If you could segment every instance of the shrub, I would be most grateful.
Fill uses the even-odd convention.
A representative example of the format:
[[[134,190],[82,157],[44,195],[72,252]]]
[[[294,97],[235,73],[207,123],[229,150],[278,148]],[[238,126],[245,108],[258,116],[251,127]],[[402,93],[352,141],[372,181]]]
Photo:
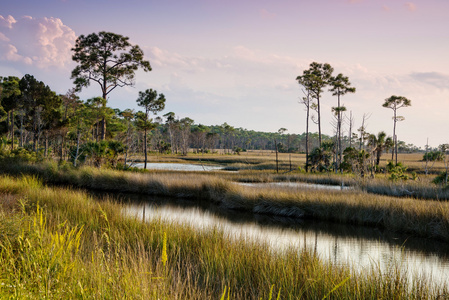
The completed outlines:
[[[387,170],[390,175],[389,179],[393,181],[402,180],[408,180],[409,176],[405,173],[407,169],[408,168],[401,163],[394,164],[391,160],[387,165]],[[412,179],[414,180],[418,177],[414,171],[412,174]]]
[[[424,154],[423,157],[423,161],[443,161],[445,157],[444,153],[440,151],[431,151],[429,152]]]
[[[432,180],[432,181],[434,184],[443,185],[447,185],[448,175],[448,173],[446,172],[441,172],[437,177]]]

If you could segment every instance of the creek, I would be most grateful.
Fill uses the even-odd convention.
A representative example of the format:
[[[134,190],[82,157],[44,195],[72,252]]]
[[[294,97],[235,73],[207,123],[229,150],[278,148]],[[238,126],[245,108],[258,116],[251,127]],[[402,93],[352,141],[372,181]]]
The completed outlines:
[[[202,165],[178,163],[147,163],[147,169],[152,170],[158,170],[181,171],[214,171],[223,169],[223,167],[222,166],[212,165]],[[144,163],[138,163],[134,165],[134,166],[138,168],[144,168]]]
[[[390,232],[368,227],[341,224],[329,222],[297,219],[240,212],[227,210],[215,205],[184,199],[170,199],[148,196],[124,194],[116,194],[112,196],[123,204],[125,212],[128,216],[147,221],[157,219],[187,225],[200,230],[210,228],[220,228],[228,236],[241,240],[254,240],[269,244],[274,251],[279,251],[291,247],[299,249],[306,248],[318,254],[321,259],[329,260],[338,265],[346,265],[359,271],[368,271],[372,268],[384,271],[390,268],[399,268],[410,278],[416,275],[428,279],[434,284],[449,284],[449,244],[429,239]]]

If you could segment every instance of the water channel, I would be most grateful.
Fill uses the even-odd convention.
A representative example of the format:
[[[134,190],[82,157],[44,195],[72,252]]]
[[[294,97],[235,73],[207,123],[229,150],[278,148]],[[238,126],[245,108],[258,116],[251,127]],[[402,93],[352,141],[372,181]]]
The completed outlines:
[[[182,171],[214,171],[223,169],[223,167],[221,166],[203,164],[205,165],[197,164],[199,165],[194,164],[174,163],[147,163],[147,169],[152,170],[159,170]],[[136,167],[139,168],[144,168],[144,163],[138,163],[133,165]]]
[[[192,200],[178,199],[166,199],[148,196],[123,194],[115,194],[114,197],[122,202],[125,208],[125,214],[142,220],[145,213],[145,220],[159,219],[180,224],[186,224],[199,230],[216,227],[222,229],[225,234],[240,240],[255,240],[267,243],[275,250],[281,250],[287,247],[294,247],[300,249],[305,247],[316,252],[323,260],[329,260],[338,265],[344,264],[361,271],[380,268],[382,271],[392,267],[400,267],[410,278],[415,275],[430,279],[433,284],[449,284],[449,244],[442,242],[383,231],[369,227],[345,225],[328,222],[287,218],[253,214],[227,210],[210,204],[199,204]]]

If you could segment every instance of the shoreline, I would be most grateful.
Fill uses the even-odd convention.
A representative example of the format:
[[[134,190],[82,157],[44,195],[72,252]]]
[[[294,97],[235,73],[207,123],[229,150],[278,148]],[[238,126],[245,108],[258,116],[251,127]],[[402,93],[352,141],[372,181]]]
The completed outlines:
[[[118,192],[191,199],[195,201],[212,201],[224,209],[237,210],[254,213],[281,216],[293,218],[325,220],[346,224],[361,225],[381,228],[389,231],[406,233],[439,240],[449,242],[449,203],[441,201],[423,200],[411,198],[401,198],[377,195],[359,191],[327,191],[292,189],[276,188],[259,188],[239,186],[229,181],[211,174],[199,174],[152,172],[138,173],[84,167],[77,169],[60,167],[55,163],[44,164],[18,164],[6,166],[1,171],[15,176],[26,174],[36,176],[47,183],[108,192]]]

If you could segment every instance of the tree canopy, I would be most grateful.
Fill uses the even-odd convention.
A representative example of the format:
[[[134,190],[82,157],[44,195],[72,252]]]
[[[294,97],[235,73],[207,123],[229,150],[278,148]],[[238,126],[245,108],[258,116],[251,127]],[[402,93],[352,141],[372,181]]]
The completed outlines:
[[[97,34],[93,33],[86,36],[82,35],[77,38],[75,46],[72,50],[75,54],[71,57],[78,64],[72,72],[71,78],[74,79],[74,83],[77,91],[90,85],[91,81],[98,83],[100,85],[102,93],[102,98],[107,99],[109,93],[118,87],[130,86],[134,85],[134,79],[135,71],[140,67],[146,72],[151,70],[150,62],[143,59],[143,52],[138,45],[133,45],[128,42],[129,38],[118,34],[102,31]],[[101,122],[101,129],[100,136],[103,141],[105,137],[106,126],[104,118]]]
[[[72,78],[77,89],[80,90],[84,87],[89,86],[91,81],[97,82],[100,86],[102,91],[102,97],[106,100],[108,94],[117,87],[129,86],[134,84],[134,75],[136,70],[140,67],[146,72],[151,70],[150,62],[143,59],[143,52],[138,45],[133,45],[128,42],[129,38],[118,34],[102,31],[97,34],[93,33],[86,36],[82,35],[77,38],[75,46],[72,50],[75,54],[71,57],[78,64],[72,72]]]

